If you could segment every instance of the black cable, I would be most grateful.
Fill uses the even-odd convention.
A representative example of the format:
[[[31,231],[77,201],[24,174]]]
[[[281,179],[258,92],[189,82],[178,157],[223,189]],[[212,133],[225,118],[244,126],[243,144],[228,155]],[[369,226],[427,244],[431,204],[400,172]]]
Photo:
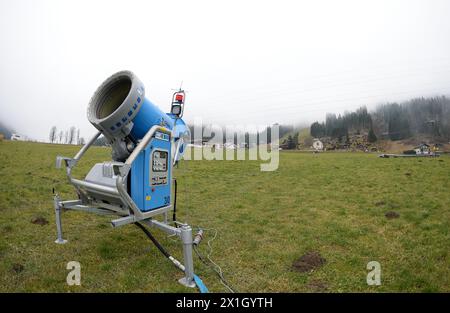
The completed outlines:
[[[150,231],[141,224],[139,222],[135,222],[134,224],[141,229],[154,244],[160,251],[162,253],[168,258],[170,259],[171,255],[166,251],[156,239],[150,232]]]
[[[177,181],[175,177],[174,182],[174,198],[173,215],[173,222],[175,222],[175,227],[179,227],[178,226],[176,222],[176,211],[177,195]]]

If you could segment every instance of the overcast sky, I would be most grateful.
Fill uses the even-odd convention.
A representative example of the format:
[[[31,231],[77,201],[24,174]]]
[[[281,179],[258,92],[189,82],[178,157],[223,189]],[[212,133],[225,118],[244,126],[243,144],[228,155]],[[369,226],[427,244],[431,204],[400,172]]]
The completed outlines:
[[[0,0],[0,119],[22,133],[36,139],[47,139],[50,127],[55,124],[59,129],[66,129],[73,125],[80,128],[82,136],[88,137],[96,131],[87,121],[86,110],[90,97],[101,82],[116,71],[127,69],[136,73],[146,86],[146,96],[167,112],[172,91],[183,81],[183,87],[188,90],[185,117],[188,121],[200,116],[206,121],[228,124],[294,123],[324,119],[326,112],[344,112],[365,104],[370,108],[387,101],[400,101],[419,96],[450,95],[450,1],[377,0],[373,1],[235,1],[48,1]]]

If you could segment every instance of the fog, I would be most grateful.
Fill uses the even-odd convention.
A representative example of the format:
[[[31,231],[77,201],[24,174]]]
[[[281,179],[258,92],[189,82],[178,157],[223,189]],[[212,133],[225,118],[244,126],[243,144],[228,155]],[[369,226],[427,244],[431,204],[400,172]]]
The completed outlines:
[[[86,110],[90,97],[101,82],[116,71],[127,69],[136,73],[145,84],[147,97],[167,112],[173,88],[179,88],[181,81],[187,92],[185,117],[189,122],[200,116],[205,122],[236,125],[241,124],[301,123],[324,119],[326,112],[342,112],[366,105],[369,109],[388,101],[401,101],[419,96],[450,95],[450,1],[380,1],[143,1],[48,1],[0,0],[0,120],[21,133],[39,140],[47,140],[51,125],[64,130],[72,126],[80,128],[82,136],[88,137],[96,131],[87,121]]]

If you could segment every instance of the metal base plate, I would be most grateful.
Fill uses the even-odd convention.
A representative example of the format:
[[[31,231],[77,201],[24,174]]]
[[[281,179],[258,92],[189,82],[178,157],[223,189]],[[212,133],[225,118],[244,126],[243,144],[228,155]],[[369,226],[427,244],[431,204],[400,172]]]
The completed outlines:
[[[192,288],[196,287],[196,285],[194,281],[192,279],[189,283],[186,278],[187,277],[184,277],[180,279],[179,278],[178,282],[183,285],[183,286]]]
[[[55,243],[60,244],[64,244],[68,242],[67,240],[62,239],[59,239],[55,240]]]

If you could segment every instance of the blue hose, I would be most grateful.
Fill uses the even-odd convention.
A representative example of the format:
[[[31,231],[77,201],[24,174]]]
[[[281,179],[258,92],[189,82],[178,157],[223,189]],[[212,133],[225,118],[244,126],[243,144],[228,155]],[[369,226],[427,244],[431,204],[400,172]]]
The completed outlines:
[[[202,280],[196,275],[194,273],[194,280],[201,294],[202,293],[209,293],[208,289],[207,288],[204,284]]]

